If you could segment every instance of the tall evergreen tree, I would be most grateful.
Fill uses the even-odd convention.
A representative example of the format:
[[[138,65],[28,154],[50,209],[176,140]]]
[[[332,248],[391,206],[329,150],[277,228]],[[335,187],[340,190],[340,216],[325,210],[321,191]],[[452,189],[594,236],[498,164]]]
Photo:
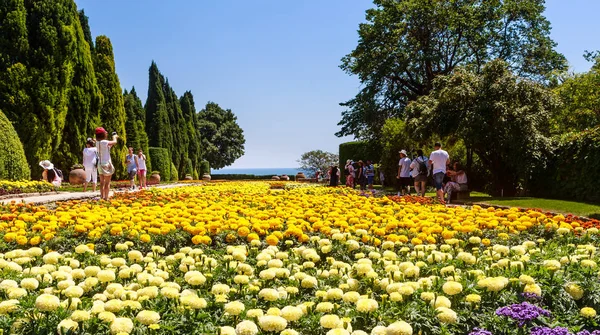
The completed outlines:
[[[186,128],[181,107],[177,96],[167,80],[166,81],[164,87],[164,94],[171,127],[173,143],[171,150],[172,161],[177,169],[179,176],[184,177],[186,173],[191,173],[191,171],[186,171],[185,165],[186,165],[188,157],[188,135],[184,128]]]
[[[96,38],[94,57],[94,63],[98,85],[104,97],[104,102],[100,110],[101,125],[109,132],[117,132],[120,137],[118,143],[111,151],[112,160],[115,167],[115,173],[117,178],[124,178],[126,174],[125,156],[127,155],[127,149],[125,145],[127,137],[125,125],[126,115],[121,87],[115,69],[114,56],[111,42],[108,37],[101,35]]]
[[[127,136],[127,146],[133,147],[136,151],[141,148],[147,157],[149,153],[148,137],[145,130],[145,126],[144,122],[145,118],[145,112],[141,101],[136,93],[135,88],[134,88],[129,93],[125,90],[124,97],[124,105],[126,113],[126,120],[125,125]],[[149,164],[149,160],[147,160],[147,164]]]
[[[89,24],[89,19],[85,14],[84,10],[83,9],[78,12],[79,16],[79,20],[83,31],[85,40],[89,45],[91,50],[93,51],[94,49],[94,45],[92,37],[91,30]]]
[[[193,95],[190,91],[186,91],[180,99],[180,103],[186,125],[186,129],[188,136],[189,143],[188,146],[188,156],[191,163],[192,170],[192,174],[199,175],[199,165],[201,161],[201,157],[200,136],[198,128],[198,122]]]
[[[149,140],[150,147],[161,147],[171,150],[173,145],[173,141],[171,129],[163,88],[165,83],[164,78],[161,74],[154,60],[149,69],[149,83],[148,94],[145,106],[146,116],[146,130]]]

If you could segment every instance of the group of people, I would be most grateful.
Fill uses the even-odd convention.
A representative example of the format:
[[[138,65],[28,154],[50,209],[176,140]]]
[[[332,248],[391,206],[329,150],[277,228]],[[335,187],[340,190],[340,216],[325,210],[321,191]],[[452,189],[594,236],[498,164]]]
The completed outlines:
[[[110,154],[110,149],[117,144],[118,136],[116,133],[112,133],[112,140],[108,140],[108,132],[102,127],[95,128],[95,140],[88,137],[83,153],[83,164],[86,176],[84,182],[84,192],[86,192],[89,183],[92,183],[94,193],[96,190],[98,175],[100,176],[100,195],[101,199],[108,200],[110,191],[110,182],[115,170]],[[135,190],[135,177],[138,176],[140,188],[146,188],[146,157],[140,148],[137,155],[134,154],[134,148],[128,147],[129,151],[125,159],[131,190]],[[50,161],[46,160],[39,163],[44,170],[41,178],[59,187],[62,180],[62,174]]]
[[[362,191],[366,190],[367,188],[372,191],[375,177],[375,169],[373,163],[368,159],[365,163],[361,160],[355,162],[351,160],[347,160],[344,168],[344,172],[346,177],[346,186],[354,188],[358,185]]]
[[[410,189],[411,183],[414,183],[414,188],[418,195],[425,196],[428,180],[432,177],[438,199],[442,203],[450,202],[453,192],[468,191],[468,182],[467,175],[458,162],[451,165],[448,152],[442,149],[441,143],[437,142],[434,146],[435,150],[431,153],[429,157],[425,156],[422,150],[418,150],[415,159],[410,159],[407,154],[406,150],[401,150],[397,176],[399,189],[398,190],[398,196],[410,194]]]

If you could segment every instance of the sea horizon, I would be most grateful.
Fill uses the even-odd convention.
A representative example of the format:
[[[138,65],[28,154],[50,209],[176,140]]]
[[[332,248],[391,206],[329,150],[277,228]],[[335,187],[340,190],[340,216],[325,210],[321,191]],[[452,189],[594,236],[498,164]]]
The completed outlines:
[[[286,168],[226,168],[215,170],[211,168],[211,175],[236,174],[256,175],[258,176],[265,175],[275,175],[279,176],[284,175],[295,175],[299,172],[306,172],[299,168]]]

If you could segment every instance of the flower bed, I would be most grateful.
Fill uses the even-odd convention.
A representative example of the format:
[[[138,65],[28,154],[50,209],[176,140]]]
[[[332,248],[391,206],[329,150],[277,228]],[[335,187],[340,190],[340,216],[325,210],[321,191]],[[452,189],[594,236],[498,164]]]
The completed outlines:
[[[0,328],[12,334],[70,333],[75,334],[371,334],[473,334],[592,334],[598,328],[600,301],[597,249],[600,237],[595,226],[586,230],[578,219],[516,209],[467,208],[394,201],[386,197],[363,197],[348,188],[311,187],[270,192],[270,182],[234,183],[230,182],[117,195],[111,202],[64,202],[55,209],[19,204],[0,208]]]
[[[0,183],[0,196],[15,194],[30,193],[39,193],[55,191],[55,187],[51,184],[47,182],[43,181],[10,181],[2,180]]]

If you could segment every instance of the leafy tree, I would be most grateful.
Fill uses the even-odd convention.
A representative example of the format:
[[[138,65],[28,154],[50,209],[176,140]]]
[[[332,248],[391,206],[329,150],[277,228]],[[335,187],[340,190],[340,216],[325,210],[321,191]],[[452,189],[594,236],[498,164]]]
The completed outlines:
[[[125,157],[127,154],[126,142],[127,136],[125,125],[126,115],[121,87],[115,69],[114,56],[111,42],[109,38],[105,36],[97,36],[94,51],[94,65],[97,81],[104,98],[104,102],[100,111],[100,117],[102,126],[109,132],[115,131],[119,134],[120,138],[117,145],[113,147],[111,151],[112,161],[115,167],[115,173],[118,178],[125,178],[127,172],[125,161]]]
[[[487,64],[479,74],[460,67],[453,75],[437,77],[431,93],[418,99],[407,107],[408,127],[412,136],[418,138],[429,132],[445,137],[452,134],[463,141],[467,147],[471,148],[492,174],[492,192],[498,193],[503,189],[504,195],[514,195],[520,182],[526,181],[534,165],[539,162],[548,145],[547,131],[550,113],[557,105],[557,100],[551,91],[538,84],[511,73],[509,64],[499,59]]]
[[[200,134],[202,134],[201,145],[203,152],[203,158],[209,162],[211,168],[218,169],[231,165],[233,162],[244,154],[244,147],[245,141],[243,131],[237,123],[237,118],[230,109],[224,110],[217,104],[213,102],[208,102],[205,107],[198,114],[198,129]]]
[[[135,148],[136,153],[140,147],[147,156],[149,155],[149,150],[148,137],[145,130],[145,126],[144,122],[145,118],[145,112],[141,101],[137,95],[135,88],[132,88],[130,92],[125,91],[123,95],[124,105],[126,116],[125,129],[127,135],[126,146]],[[151,172],[151,167],[149,166],[150,160],[147,158],[147,167]]]
[[[148,95],[145,106],[146,116],[146,130],[149,140],[150,147],[160,147],[168,149],[170,153],[173,146],[173,137],[163,89],[165,82],[164,78],[160,72],[154,60],[149,68],[149,82]]]
[[[320,150],[314,150],[302,154],[301,157],[298,161],[301,170],[308,172],[310,176],[314,176],[319,169],[323,173],[327,172],[331,166],[337,166],[339,158],[338,155]]]
[[[11,123],[0,110],[0,180],[25,180],[30,178],[30,169],[27,163],[22,145],[16,132]]]
[[[189,142],[188,145],[188,157],[191,163],[191,171],[185,171],[185,174],[194,174],[198,175],[200,168],[201,157],[200,138],[200,134],[197,126],[198,122],[193,95],[190,91],[186,91],[180,99],[180,103],[185,123],[186,130]]]
[[[521,76],[537,80],[546,80],[553,70],[566,68],[565,58],[554,50],[556,44],[550,37],[550,24],[544,16],[544,0],[458,0],[454,1],[440,0],[374,0],[375,8],[366,11],[367,22],[359,26],[359,41],[357,47],[349,54],[343,58],[341,68],[349,74],[358,76],[363,88],[354,98],[341,104],[347,108],[342,114],[338,136],[353,135],[360,138],[378,138],[385,121],[391,117],[403,117],[406,104],[429,93],[437,76],[451,74],[458,66],[469,66],[477,74],[487,62],[499,58],[505,60],[511,69]]]

